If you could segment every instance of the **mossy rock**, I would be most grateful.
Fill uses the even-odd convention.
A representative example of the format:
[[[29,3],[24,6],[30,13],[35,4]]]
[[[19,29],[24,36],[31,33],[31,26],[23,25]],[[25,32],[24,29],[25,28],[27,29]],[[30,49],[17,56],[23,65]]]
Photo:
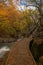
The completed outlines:
[[[39,64],[37,65],[43,65],[43,57],[42,55],[39,59]]]

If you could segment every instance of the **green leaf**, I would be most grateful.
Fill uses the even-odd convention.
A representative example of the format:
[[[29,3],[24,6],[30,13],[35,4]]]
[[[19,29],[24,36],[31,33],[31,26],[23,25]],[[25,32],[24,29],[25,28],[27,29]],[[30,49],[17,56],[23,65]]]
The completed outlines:
[[[36,2],[36,0],[29,0],[32,2]]]

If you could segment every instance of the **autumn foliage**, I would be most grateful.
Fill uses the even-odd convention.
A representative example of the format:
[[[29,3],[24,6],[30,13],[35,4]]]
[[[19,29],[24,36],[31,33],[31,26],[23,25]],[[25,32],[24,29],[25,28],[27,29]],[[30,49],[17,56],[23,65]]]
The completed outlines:
[[[0,37],[13,37],[17,38],[22,36],[26,36],[27,34],[27,37],[31,28],[30,25],[31,27],[34,22],[33,18],[30,16],[30,15],[32,11],[33,10],[28,10],[21,12],[16,9],[14,5],[14,7],[12,6],[5,6],[2,2],[0,5]]]

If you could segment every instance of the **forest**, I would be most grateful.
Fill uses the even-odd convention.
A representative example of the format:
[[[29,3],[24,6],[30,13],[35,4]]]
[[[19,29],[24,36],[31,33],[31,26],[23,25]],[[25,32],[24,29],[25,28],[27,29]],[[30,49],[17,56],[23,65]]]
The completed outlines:
[[[18,36],[18,38],[22,36],[28,36],[29,34],[29,33],[33,27],[34,26],[36,25],[37,21],[35,21],[35,19],[38,20],[39,16],[38,10],[37,9],[33,10],[29,9],[29,10],[22,11],[22,12],[16,9],[14,5],[14,7],[12,6],[5,6],[5,4],[1,3],[0,6],[0,37],[12,37],[17,38]],[[37,13],[38,13],[38,14],[37,15]]]
[[[30,0],[32,1],[28,0],[22,0],[24,1],[20,0],[0,0],[0,50],[2,46],[3,48],[4,45],[9,47],[11,50],[11,48],[14,44],[16,40],[17,43],[17,40],[23,39],[21,42],[23,41],[24,43],[22,43],[19,44],[19,42],[17,48],[19,49],[18,47],[20,46],[20,50],[23,46],[23,44],[24,44],[24,47],[23,49],[26,48],[28,47],[25,47],[25,39],[26,41],[31,39],[30,38],[32,35],[32,40],[29,42],[27,43],[31,45],[29,46],[28,46],[31,53],[37,65],[43,65],[43,2],[42,4],[43,1],[41,0],[40,1],[40,2],[39,4],[39,0]],[[7,65],[9,64],[5,64],[8,62],[5,63],[5,62],[7,58],[9,61],[9,56],[6,54],[11,54],[9,52],[4,55],[6,57],[2,57],[5,58],[5,60],[3,60],[2,63],[2,65],[6,65]],[[15,54],[14,51],[13,53]],[[3,61],[4,61],[4,64],[3,63]],[[1,64],[1,61],[0,63]],[[21,46],[20,45],[21,44]]]

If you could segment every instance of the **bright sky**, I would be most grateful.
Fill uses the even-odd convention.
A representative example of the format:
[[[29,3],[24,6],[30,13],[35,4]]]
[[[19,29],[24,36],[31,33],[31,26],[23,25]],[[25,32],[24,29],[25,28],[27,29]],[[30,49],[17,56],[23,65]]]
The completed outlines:
[[[17,9],[21,11],[24,11],[29,9],[33,10],[37,9],[35,7],[31,6],[25,7],[27,6],[22,5],[21,6],[17,6]]]
[[[16,0],[13,0],[13,4],[16,4],[17,5],[17,9],[20,11],[25,11],[26,9],[30,9],[35,10],[35,7],[31,6],[26,7],[26,5],[29,3],[25,1],[27,0],[21,0],[21,2],[20,3],[15,1]]]
[[[27,0],[20,0],[22,1],[17,0],[16,2],[16,0],[12,0],[14,6],[14,3],[17,7],[16,8],[20,11],[25,11],[26,9],[30,9],[35,10],[35,7],[31,6],[26,7],[26,5],[29,3],[25,1]],[[9,6],[9,2],[7,1],[5,1],[5,5],[6,3],[8,7]]]

